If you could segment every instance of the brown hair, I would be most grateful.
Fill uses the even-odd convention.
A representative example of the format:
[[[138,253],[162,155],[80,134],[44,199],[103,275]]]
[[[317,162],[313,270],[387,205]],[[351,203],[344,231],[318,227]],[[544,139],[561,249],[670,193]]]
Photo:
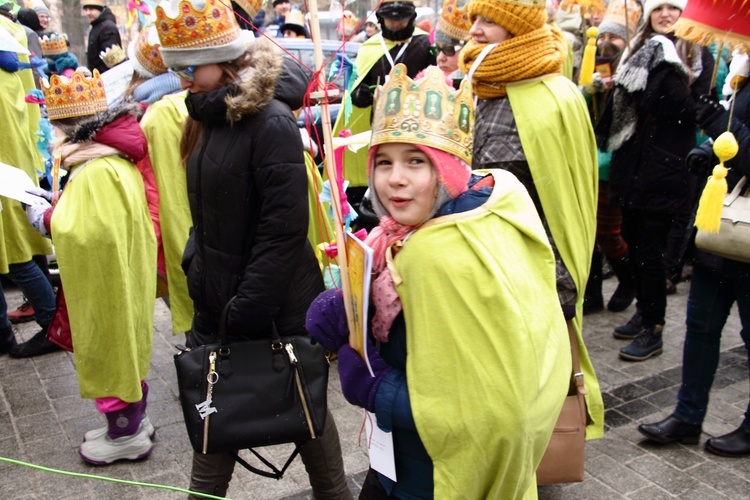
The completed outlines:
[[[670,35],[665,35],[673,41],[679,57],[688,72],[688,85],[692,84],[694,78],[693,69],[696,59],[701,60],[701,51],[699,46],[691,42],[678,38],[674,38]],[[647,41],[657,34],[652,27],[650,20],[646,20],[631,45],[631,50],[629,50],[628,59],[645,45]]]
[[[151,78],[143,76],[141,74],[134,70],[130,81],[123,93],[122,98],[124,100],[132,99],[135,90],[143,83]]]
[[[188,117],[183,128],[183,132],[180,144],[180,155],[183,166],[185,166],[196,145],[201,141],[205,126],[204,122],[194,120]],[[253,60],[250,50],[235,60],[216,64],[222,69],[222,76],[219,83],[223,86],[241,82],[240,72],[251,65]]]

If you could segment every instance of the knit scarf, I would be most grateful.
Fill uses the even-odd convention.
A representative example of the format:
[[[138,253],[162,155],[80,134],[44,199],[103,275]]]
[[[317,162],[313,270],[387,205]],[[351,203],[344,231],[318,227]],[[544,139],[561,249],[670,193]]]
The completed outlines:
[[[608,135],[601,148],[608,153],[618,150],[635,133],[639,117],[644,110],[642,109],[646,90],[650,76],[656,67],[665,63],[672,65],[674,69],[685,77],[686,83],[690,73],[680,58],[673,42],[665,36],[657,35],[650,39],[638,50],[624,62],[620,64],[613,78],[612,97],[612,117]],[[622,58],[628,57],[626,52]]]
[[[397,222],[389,215],[381,217],[379,225],[370,232],[365,243],[374,250],[373,267],[373,273],[379,276],[373,281],[371,294],[373,303],[375,307],[375,313],[371,322],[373,337],[382,342],[387,342],[390,329],[396,317],[402,308],[400,299],[396,291],[387,260],[387,250],[401,241],[415,228],[411,226],[406,226]]]
[[[528,33],[505,40],[489,52],[473,73],[474,90],[480,99],[489,99],[506,96],[506,84],[554,73],[559,73],[562,69],[562,65],[567,56],[567,50],[562,33],[559,29],[548,25]],[[487,44],[480,44],[470,40],[460,53],[460,67],[467,75],[478,57]]]

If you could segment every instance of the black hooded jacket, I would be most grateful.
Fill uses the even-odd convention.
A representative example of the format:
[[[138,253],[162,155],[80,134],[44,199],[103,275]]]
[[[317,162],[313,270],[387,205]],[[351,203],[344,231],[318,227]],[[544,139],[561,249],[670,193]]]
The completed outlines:
[[[186,103],[190,117],[205,124],[204,136],[195,146],[186,166],[188,193],[193,225],[183,259],[190,294],[194,302],[196,316],[189,343],[193,346],[211,342],[217,331],[222,310],[233,296],[237,296],[228,314],[227,331],[231,337],[260,337],[268,334],[273,319],[281,335],[304,334],[305,315],[309,304],[324,288],[320,271],[307,237],[308,221],[307,182],[301,137],[292,110],[301,107],[310,76],[299,66],[275,53],[269,45],[259,41],[252,47],[253,65],[242,72],[239,82],[206,94],[189,94]]]
[[[89,35],[87,50],[87,66],[92,72],[96,68],[101,74],[109,69],[100,57],[100,52],[104,51],[114,45],[122,45],[120,34],[116,24],[116,18],[112,12],[108,7],[104,7],[103,11],[98,18],[91,22],[91,29]]]

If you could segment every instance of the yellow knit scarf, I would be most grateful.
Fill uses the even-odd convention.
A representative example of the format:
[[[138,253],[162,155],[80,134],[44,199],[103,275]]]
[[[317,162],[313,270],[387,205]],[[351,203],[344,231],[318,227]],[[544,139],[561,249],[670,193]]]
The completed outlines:
[[[474,72],[473,79],[474,90],[480,99],[490,99],[506,96],[505,84],[537,77],[547,74],[558,73],[562,70],[562,65],[567,55],[566,43],[560,30],[548,24],[538,29],[502,42],[489,53]],[[472,65],[486,45],[470,40],[460,53],[460,66],[462,71],[468,74]]]

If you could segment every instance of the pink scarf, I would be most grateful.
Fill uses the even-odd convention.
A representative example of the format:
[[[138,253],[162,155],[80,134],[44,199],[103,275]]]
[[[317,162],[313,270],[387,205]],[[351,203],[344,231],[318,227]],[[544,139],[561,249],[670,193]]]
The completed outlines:
[[[373,336],[381,342],[387,342],[389,332],[394,321],[402,309],[401,301],[396,291],[390,271],[387,266],[386,257],[387,249],[399,242],[409,233],[414,230],[414,226],[406,226],[398,223],[391,216],[385,216],[380,219],[380,224],[370,232],[365,243],[374,250],[373,273],[378,275],[372,285],[371,294],[375,311],[371,325]]]

